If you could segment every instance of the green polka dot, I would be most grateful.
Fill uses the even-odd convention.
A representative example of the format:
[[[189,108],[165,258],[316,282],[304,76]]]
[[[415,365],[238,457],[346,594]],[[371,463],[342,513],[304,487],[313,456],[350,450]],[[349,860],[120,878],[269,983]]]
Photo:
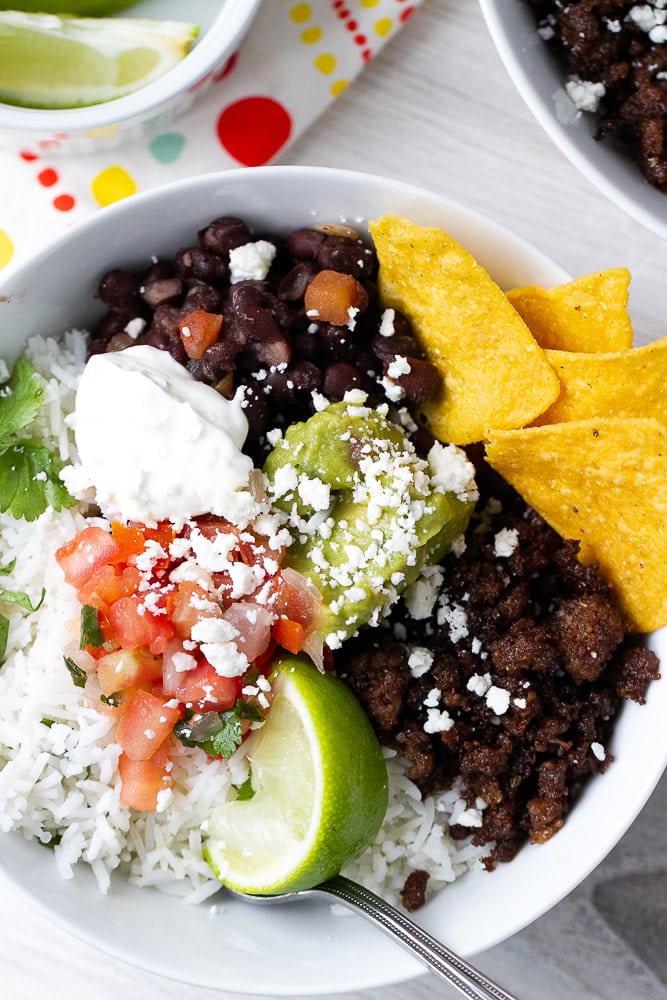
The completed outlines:
[[[181,154],[185,144],[185,136],[179,133],[172,132],[160,134],[152,139],[149,145],[150,152],[157,161],[163,164],[169,164],[175,162]]]

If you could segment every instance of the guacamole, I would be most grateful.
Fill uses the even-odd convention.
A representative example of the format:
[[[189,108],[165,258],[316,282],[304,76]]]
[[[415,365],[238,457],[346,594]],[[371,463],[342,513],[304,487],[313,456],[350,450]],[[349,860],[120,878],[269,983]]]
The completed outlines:
[[[324,603],[323,633],[328,647],[337,648],[364,624],[377,624],[407,587],[417,579],[425,565],[437,563],[466,528],[476,496],[471,465],[457,448],[451,454],[454,465],[465,471],[451,489],[443,472],[445,449],[439,444],[433,462],[419,458],[403,429],[387,420],[387,406],[376,409],[365,406],[363,393],[349,393],[344,402],[332,404],[306,421],[291,425],[265,461],[265,470],[274,505],[285,512],[293,540],[283,562],[311,579],[320,590]]]

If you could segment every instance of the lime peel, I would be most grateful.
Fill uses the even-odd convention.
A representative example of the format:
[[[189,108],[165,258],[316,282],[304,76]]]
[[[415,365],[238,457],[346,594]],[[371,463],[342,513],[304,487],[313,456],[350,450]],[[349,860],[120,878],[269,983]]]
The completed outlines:
[[[272,680],[274,699],[265,725],[248,737],[246,749],[251,768],[254,795],[248,799],[237,799],[212,808],[204,854],[217,877],[232,889],[255,894],[274,894],[311,887],[337,873],[372,843],[381,825],[387,807],[388,787],[386,766],[380,745],[361,706],[345,685],[331,674],[322,674],[304,660],[290,657],[279,662]]]
[[[33,14],[13,11],[0,11],[0,101],[11,105],[48,109],[65,109],[103,103],[125,96],[151,83],[179,63],[189,51],[199,31],[197,25],[185,22],[152,20],[140,18],[80,18],[47,14]]]

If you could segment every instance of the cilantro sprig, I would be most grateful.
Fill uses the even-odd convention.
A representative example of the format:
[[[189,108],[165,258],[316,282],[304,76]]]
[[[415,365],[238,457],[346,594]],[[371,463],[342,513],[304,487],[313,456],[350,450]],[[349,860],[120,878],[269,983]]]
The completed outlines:
[[[99,648],[104,645],[105,637],[100,626],[98,609],[87,605],[83,605],[81,614],[80,647],[81,651],[90,645],[93,648]]]
[[[33,422],[43,403],[44,383],[29,361],[22,359],[17,362],[10,378],[0,389],[0,512],[9,511],[14,517],[32,521],[38,518],[50,504],[55,510],[73,506],[74,501],[58,477],[63,465],[57,456],[44,445],[30,438],[19,437],[20,433]]]
[[[243,741],[242,720],[263,721],[264,717],[256,705],[239,697],[233,708],[220,712],[208,712],[198,720],[205,723],[198,728],[202,733],[201,738],[197,733],[197,725],[191,720],[181,720],[174,725],[173,733],[185,746],[201,748],[208,756],[230,758]]]
[[[37,604],[33,604],[28,595],[23,592],[10,590],[0,587],[0,604],[14,604],[31,613],[39,609],[44,599],[46,589],[42,588],[41,596]],[[0,613],[0,665],[2,665],[5,657],[8,639],[10,621],[5,615]],[[0,577],[9,575],[13,570],[16,563],[15,559],[8,564],[0,567]]]

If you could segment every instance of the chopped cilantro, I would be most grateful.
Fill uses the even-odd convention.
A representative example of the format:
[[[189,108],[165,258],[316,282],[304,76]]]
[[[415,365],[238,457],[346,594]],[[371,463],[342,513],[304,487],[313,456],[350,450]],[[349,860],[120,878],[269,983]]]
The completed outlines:
[[[74,660],[69,657],[63,657],[65,665],[67,668],[72,678],[74,685],[81,688],[85,686],[87,678],[86,672],[75,663]]]
[[[109,696],[102,694],[100,696],[100,700],[102,703],[111,707],[116,707],[120,704],[121,698],[121,692],[117,692]]]
[[[229,758],[241,744],[243,739],[242,720],[262,721],[264,717],[256,705],[243,699],[239,698],[232,709],[217,713],[205,713],[211,717],[206,728],[206,735],[201,738],[195,737],[189,720],[181,720],[174,725],[173,733],[186,746],[198,746],[211,757]]]
[[[0,603],[14,604],[29,612],[34,612],[41,606],[45,595],[44,587],[38,603],[34,605],[28,595],[23,592],[11,591],[0,587]],[[10,620],[4,615],[0,613],[0,666],[3,662],[6,652]],[[15,559],[5,566],[0,566],[0,577],[10,574],[15,566]]]
[[[255,791],[252,785],[251,775],[249,775],[247,779],[237,788],[237,800],[243,801],[251,799],[254,795]]]
[[[50,728],[54,725],[55,721],[55,720],[47,718],[43,718],[40,720],[41,724],[48,728]]]
[[[17,361],[9,381],[0,388],[0,512],[9,511],[14,517],[32,521],[39,517],[49,505],[57,510],[72,506],[74,501],[58,477],[62,467],[58,457],[45,446],[31,439],[17,439],[16,435],[34,420],[42,404],[44,392],[42,380],[27,360]]]
[[[98,609],[84,604],[81,614],[80,649],[85,649],[88,645],[94,648],[99,648],[105,643],[105,637],[100,627]]]

